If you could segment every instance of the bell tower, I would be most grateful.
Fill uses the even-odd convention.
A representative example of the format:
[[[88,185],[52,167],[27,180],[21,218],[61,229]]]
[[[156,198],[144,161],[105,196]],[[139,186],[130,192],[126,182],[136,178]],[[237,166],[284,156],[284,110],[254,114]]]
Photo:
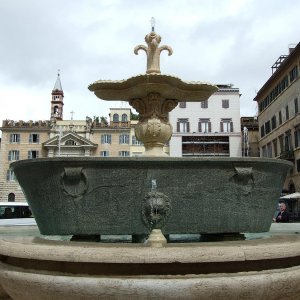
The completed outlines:
[[[54,87],[52,91],[51,108],[51,120],[63,120],[63,104],[64,106],[63,99],[64,95],[60,79],[60,74],[58,71],[58,74]]]

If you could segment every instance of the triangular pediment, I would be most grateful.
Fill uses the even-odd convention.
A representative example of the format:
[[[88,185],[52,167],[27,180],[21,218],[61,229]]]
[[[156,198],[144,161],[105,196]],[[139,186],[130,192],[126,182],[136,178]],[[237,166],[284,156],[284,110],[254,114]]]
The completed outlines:
[[[50,147],[57,147],[60,143],[60,147],[83,147],[94,148],[98,146],[89,140],[81,136],[74,132],[69,131],[69,132],[64,133],[60,140],[58,135],[54,137],[43,143],[43,146],[47,148]]]

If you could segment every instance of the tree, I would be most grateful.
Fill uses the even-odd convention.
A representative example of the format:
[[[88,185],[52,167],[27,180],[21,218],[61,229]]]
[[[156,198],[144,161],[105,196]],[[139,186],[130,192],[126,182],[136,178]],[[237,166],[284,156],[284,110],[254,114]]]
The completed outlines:
[[[139,114],[136,114],[131,112],[130,118],[132,119],[130,120],[139,120]]]

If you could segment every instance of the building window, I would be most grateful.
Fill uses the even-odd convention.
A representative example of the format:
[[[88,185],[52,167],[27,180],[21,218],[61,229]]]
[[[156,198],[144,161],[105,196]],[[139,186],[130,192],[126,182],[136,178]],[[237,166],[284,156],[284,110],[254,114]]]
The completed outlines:
[[[111,144],[111,135],[109,134],[105,134],[101,135],[101,144]]]
[[[15,202],[15,194],[13,193],[9,193],[8,196],[8,202]]]
[[[210,119],[200,119],[198,125],[198,131],[200,132],[207,133],[211,132],[211,124]]]
[[[262,157],[267,157],[267,148],[268,147],[264,146],[262,148]]]
[[[271,120],[272,126],[272,130],[276,129],[277,125],[276,120],[276,116],[274,115]]]
[[[278,156],[277,143],[277,139],[275,139],[274,138],[273,143],[274,157],[277,157]]]
[[[290,130],[286,132],[285,135],[285,151],[291,151],[292,149],[292,143],[291,134],[291,130]]]
[[[114,114],[113,117],[113,122],[119,122],[119,115],[118,114]]]
[[[59,108],[56,104],[56,107],[55,105],[53,109],[55,110],[53,110],[54,114],[54,115],[58,116],[59,114]],[[58,96],[57,95],[57,97],[58,97]]]
[[[279,111],[279,125],[283,124],[282,123],[282,113],[283,112]]]
[[[286,113],[286,120],[289,120],[289,109],[288,104],[285,109]]]
[[[39,151],[34,150],[30,150],[29,152],[28,150],[28,159],[32,159],[40,157],[39,156]]]
[[[74,140],[70,139],[66,141],[65,144],[66,145],[71,146],[76,145],[76,142]]]
[[[297,159],[297,172],[300,172],[300,159]]]
[[[100,154],[101,157],[109,157],[109,151],[101,151]]]
[[[129,135],[127,134],[121,134],[119,137],[119,144],[129,144]]]
[[[128,120],[127,114],[122,114],[122,122],[127,122]]]
[[[282,135],[281,134],[278,138],[279,142],[280,154],[284,152],[284,136]]]
[[[272,143],[268,143],[267,146],[267,157],[272,158]]]
[[[260,112],[262,111],[276,99],[278,95],[282,93],[288,86],[288,76],[285,76],[281,81],[277,83],[277,84],[271,92],[267,95],[265,99],[259,103],[259,108]]]
[[[132,145],[139,145],[137,146],[143,145],[143,143],[137,139],[135,135],[133,135],[132,138]]]
[[[8,154],[8,160],[11,161],[15,160],[19,160],[19,151],[17,150],[10,150]]]
[[[222,101],[222,108],[229,108],[229,99],[225,99],[223,100]]]
[[[30,134],[29,137],[29,143],[39,143],[39,134]]]
[[[10,143],[20,143],[20,134],[10,134]]]
[[[295,148],[299,147],[300,145],[300,126],[299,124],[296,128],[295,126],[294,136],[295,144]]]
[[[289,75],[290,79],[290,83],[294,81],[298,76],[298,67],[296,66],[290,71]]]
[[[294,101],[295,114],[297,114],[299,112],[298,103],[298,98],[295,98]]]
[[[208,108],[208,100],[203,100],[205,101],[201,101],[201,108],[205,108],[204,109]]]
[[[179,108],[186,108],[186,102],[179,102]]]
[[[265,136],[265,128],[263,124],[260,128],[261,138]]]
[[[271,132],[271,128],[270,121],[267,121],[265,124],[265,134],[267,134]]]
[[[130,152],[128,151],[119,151],[119,156],[122,157],[129,157],[130,156]]]
[[[177,126],[177,132],[185,133],[190,132],[190,125],[188,119],[178,119]]]
[[[223,132],[233,132],[233,124],[232,119],[222,119],[220,125],[220,131]]]
[[[7,181],[15,181],[16,180],[14,172],[10,169],[8,170],[7,171]]]

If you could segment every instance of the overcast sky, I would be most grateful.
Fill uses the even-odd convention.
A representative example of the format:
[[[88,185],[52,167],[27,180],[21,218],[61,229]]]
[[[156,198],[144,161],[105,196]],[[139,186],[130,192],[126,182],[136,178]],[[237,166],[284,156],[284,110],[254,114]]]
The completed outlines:
[[[57,75],[57,70],[60,69],[62,86],[64,91],[64,119],[71,119],[70,111],[74,111],[74,119],[83,119],[87,116],[107,116],[109,107],[119,107],[127,104],[119,102],[107,102],[100,100],[87,89],[88,84],[100,79],[120,80],[142,73],[146,71],[146,54],[141,51],[138,56],[134,55],[133,48],[139,44],[144,44],[144,37],[150,30],[150,20],[152,16],[156,19],[155,31],[162,36],[162,44],[170,45],[175,53],[169,57],[166,52],[162,52],[161,63],[161,73],[174,75],[186,80],[209,82],[216,84],[224,84],[231,83],[241,91],[241,116],[252,116],[256,115],[256,104],[253,99],[258,91],[271,74],[271,66],[281,54],[288,54],[289,45],[299,43],[300,1],[296,0],[174,0],[131,1],[109,0],[0,0],[0,97],[1,101],[0,120],[8,119],[19,120],[45,120],[50,118],[50,108],[51,94]]]

